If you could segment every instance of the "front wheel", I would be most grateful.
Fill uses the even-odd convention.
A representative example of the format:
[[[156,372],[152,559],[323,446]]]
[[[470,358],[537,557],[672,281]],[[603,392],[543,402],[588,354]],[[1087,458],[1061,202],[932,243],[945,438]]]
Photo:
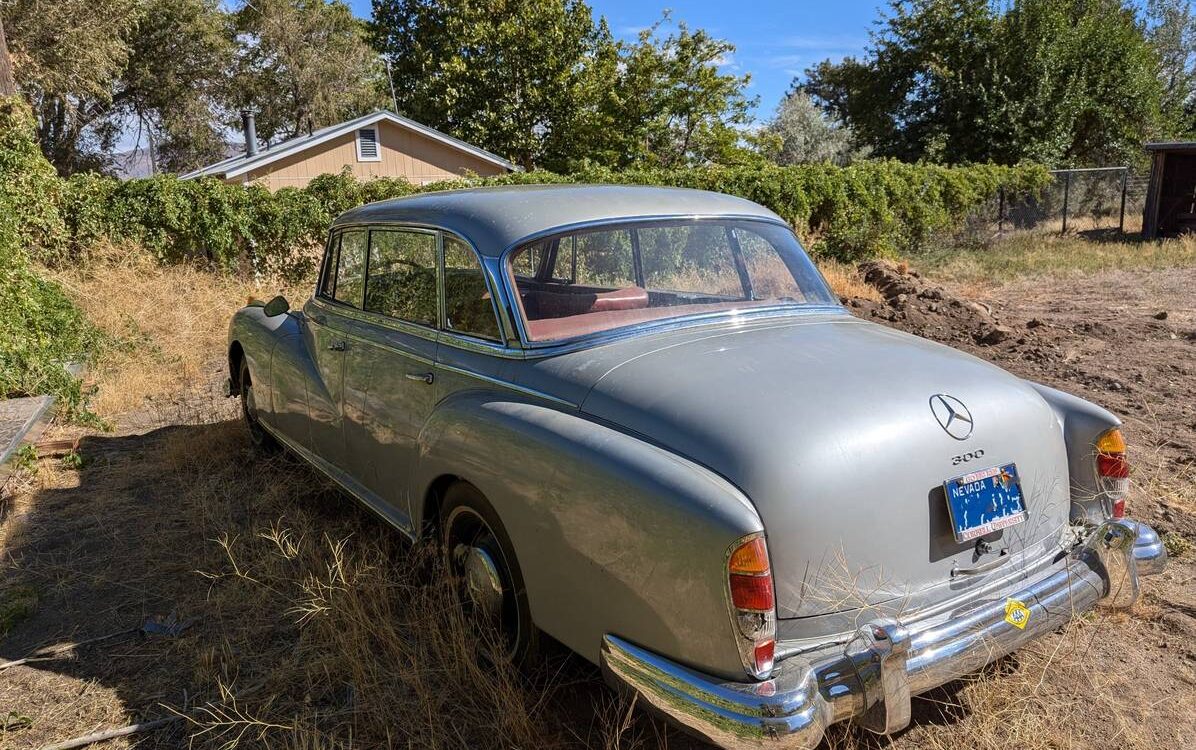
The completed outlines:
[[[268,454],[273,454],[279,452],[281,447],[275,439],[265,429],[259,421],[258,412],[252,381],[247,360],[242,359],[239,374],[239,385],[242,415],[248,427],[251,442],[254,447]]]
[[[461,482],[449,488],[442,504],[440,526],[449,572],[459,584],[461,606],[468,618],[478,629],[493,635],[498,646],[496,656],[504,662],[518,666],[530,665],[539,655],[538,632],[532,621],[522,577],[511,543],[496,514],[479,491],[471,485]]]

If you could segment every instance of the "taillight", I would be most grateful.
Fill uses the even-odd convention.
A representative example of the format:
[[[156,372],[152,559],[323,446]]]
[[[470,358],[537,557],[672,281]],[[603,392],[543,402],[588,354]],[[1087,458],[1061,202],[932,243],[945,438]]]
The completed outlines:
[[[1126,457],[1126,445],[1122,434],[1117,427],[1103,433],[1096,442],[1096,456],[1097,472],[1101,490],[1109,500],[1111,517],[1122,518],[1125,514],[1125,501],[1128,494],[1130,467]]]
[[[737,643],[745,669],[758,679],[765,679],[771,672],[774,664],[776,627],[775,594],[765,540],[762,534],[755,534],[735,544],[728,556],[728,584]]]

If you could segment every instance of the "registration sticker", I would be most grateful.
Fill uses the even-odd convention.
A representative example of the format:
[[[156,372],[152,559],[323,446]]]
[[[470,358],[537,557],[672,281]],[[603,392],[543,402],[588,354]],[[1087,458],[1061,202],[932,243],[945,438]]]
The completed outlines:
[[[1031,612],[1029,608],[1021,601],[1014,599],[1008,599],[1005,608],[1005,621],[1019,629],[1024,629],[1030,618]]]

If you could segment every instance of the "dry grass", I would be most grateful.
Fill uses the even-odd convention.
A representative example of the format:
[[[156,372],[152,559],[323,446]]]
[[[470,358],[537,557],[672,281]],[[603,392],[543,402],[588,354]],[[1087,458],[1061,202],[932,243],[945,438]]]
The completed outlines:
[[[0,502],[0,574],[8,588],[37,592],[38,610],[0,646],[0,659],[21,656],[39,646],[74,642],[135,626],[147,615],[174,612],[197,623],[178,639],[132,640],[66,649],[62,658],[0,672],[0,709],[31,718],[31,726],[0,732],[2,748],[29,748],[141,719],[178,713],[188,720],[140,740],[139,747],[302,748],[395,747],[687,747],[690,741],[652,722],[604,689],[593,667],[561,657],[528,674],[492,667],[486,648],[462,621],[425,547],[411,547],[294,460],[246,458],[247,442],[233,403],[213,395],[213,378],[220,373],[228,313],[244,301],[247,289],[235,280],[185,268],[162,269],[119,257],[86,273],[59,276],[101,327],[138,344],[106,354],[95,371],[100,412],[116,418],[117,435],[85,435],[80,469],[46,458]],[[1158,704],[1122,698],[1160,694],[1145,688],[1141,655],[1109,644],[1133,643],[1149,634],[1150,622],[1122,615],[1097,615],[1032,645],[993,669],[915,700],[915,726],[895,739],[879,739],[850,727],[833,730],[830,747],[987,748],[1156,747],[1174,745],[1183,735],[1182,717],[1196,711],[1192,694]],[[839,294],[854,294],[854,271],[844,265],[821,266]]]
[[[1017,232],[979,247],[941,247],[926,252],[912,259],[912,264],[924,272],[942,280],[990,286],[999,285],[1018,277],[1035,277],[1101,273],[1110,271],[1167,268],[1196,265],[1196,236],[1147,242],[1109,232],[1100,232],[1093,238],[1070,232],[1066,236],[1048,228],[1024,232]]]
[[[824,277],[837,296],[867,299],[877,302],[883,302],[883,298],[876,288],[864,282],[856,271],[854,266],[829,259],[820,259],[817,264]]]
[[[297,303],[307,292],[268,283],[250,284],[241,279],[189,266],[161,267],[143,249],[106,247],[96,253],[83,268],[52,273],[94,324],[119,342],[105,351],[92,376],[99,390],[92,406],[103,417],[116,416],[150,404],[174,401],[181,392],[210,386],[214,353],[224,349],[230,316],[252,296],[266,299],[281,292]]]

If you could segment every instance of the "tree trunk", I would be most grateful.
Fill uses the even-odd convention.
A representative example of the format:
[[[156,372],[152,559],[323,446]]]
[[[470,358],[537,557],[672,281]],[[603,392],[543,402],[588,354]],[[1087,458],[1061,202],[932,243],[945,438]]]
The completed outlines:
[[[17,92],[13,73],[12,66],[2,22],[0,20],[0,96],[9,97],[14,96]]]

